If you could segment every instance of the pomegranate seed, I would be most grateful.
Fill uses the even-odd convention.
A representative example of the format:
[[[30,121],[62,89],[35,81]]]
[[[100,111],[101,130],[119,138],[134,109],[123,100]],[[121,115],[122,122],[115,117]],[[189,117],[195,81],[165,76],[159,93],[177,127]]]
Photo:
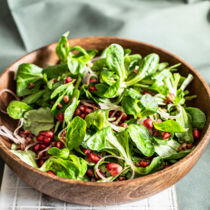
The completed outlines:
[[[82,148],[82,152],[86,155],[90,153],[92,151],[88,149]]]
[[[120,174],[122,170],[122,166],[116,163],[111,162],[107,164],[107,170],[110,171],[110,172],[112,176],[116,176]]]
[[[169,93],[167,97],[166,96],[167,103],[171,103],[175,98],[175,95],[173,93]]]
[[[122,127],[126,128],[127,126],[128,128],[128,124],[126,123],[122,123],[121,126]]]
[[[123,114],[121,119],[124,121],[125,120],[127,120],[127,115],[125,113]]]
[[[87,114],[91,113],[92,111],[93,110],[89,108],[85,108],[84,113]]]
[[[161,119],[157,119],[156,122],[157,123],[162,123],[162,120]]]
[[[58,121],[63,122],[64,118],[64,114],[63,113],[59,113],[56,117]]]
[[[163,139],[166,139],[170,137],[170,133],[168,132],[163,132],[162,135],[163,135]]]
[[[68,103],[69,101],[69,97],[68,96],[64,96],[63,99],[64,103]]]
[[[110,111],[109,113],[109,117],[111,117],[114,112],[115,111]]]
[[[187,149],[190,149],[194,146],[192,145],[194,144],[190,143],[188,144],[187,145]]]
[[[79,116],[84,119],[86,115],[84,113]]]
[[[146,167],[149,165],[149,164],[150,163],[145,160],[141,160],[140,162],[140,166],[145,168]]]
[[[42,135],[40,135],[36,137],[37,139],[37,141],[42,142],[44,138],[44,136]]]
[[[55,175],[55,173],[50,170],[51,171],[47,171],[48,174]]]
[[[136,70],[135,68],[134,73],[138,74],[139,70],[137,68]]]
[[[141,94],[145,95],[146,94],[150,94],[151,96],[150,92],[146,91],[142,91],[144,92]]]
[[[105,174],[101,172],[100,171],[100,170],[99,168],[99,173],[97,172],[96,170],[96,174],[98,177],[98,179],[102,179],[101,178],[99,175],[99,174],[100,173],[100,175],[104,176],[105,176]]]
[[[63,106],[60,102],[57,106],[58,109],[62,109],[63,107]]]
[[[81,112],[79,108],[77,108],[75,112],[76,117],[77,116],[81,115]]]
[[[60,149],[62,149],[64,146],[63,142],[59,141],[56,142],[56,147]]]
[[[33,148],[36,153],[40,148],[40,144],[36,144]]]
[[[119,178],[118,176],[118,181],[122,181],[126,180],[126,177],[120,176]]]
[[[160,132],[156,130],[155,130],[152,135],[156,137],[160,135]]]
[[[198,139],[200,137],[200,133],[198,129],[196,128],[194,129],[193,130],[193,135],[195,139]]]
[[[41,167],[43,165],[44,161],[45,160],[38,160],[38,167]]]
[[[40,146],[41,150],[45,149],[47,146],[45,144],[41,144]]]
[[[54,136],[54,135],[53,131],[46,131],[45,134],[45,136],[49,138],[53,138]]]
[[[53,83],[57,83],[58,82],[57,78],[54,78]]]
[[[88,158],[90,162],[98,163],[97,162],[99,161],[99,157],[95,154],[91,152],[91,153],[88,154]]]
[[[169,167],[168,163],[166,162],[164,162],[164,169]]]
[[[90,80],[90,84],[91,83],[97,82],[96,78],[91,78]]]
[[[153,127],[153,123],[152,119],[146,119],[143,121],[143,125],[148,129],[152,129]]]
[[[31,89],[35,87],[35,84],[34,83],[30,83],[28,86],[29,89]]]
[[[51,142],[51,146],[54,147],[56,146],[56,142],[52,141],[54,142]]]
[[[94,177],[94,173],[93,173],[92,169],[88,169],[86,172],[87,176],[92,177]]]
[[[52,138],[47,137],[45,137],[43,141],[44,143],[48,145],[49,143],[50,145],[51,139]]]
[[[92,86],[90,86],[89,89],[91,91],[96,91],[96,87]]]
[[[72,78],[70,77],[66,77],[65,82],[65,84],[68,83],[72,82]]]
[[[79,108],[79,109],[82,113],[83,111],[84,113],[85,107],[84,105],[80,105]]]

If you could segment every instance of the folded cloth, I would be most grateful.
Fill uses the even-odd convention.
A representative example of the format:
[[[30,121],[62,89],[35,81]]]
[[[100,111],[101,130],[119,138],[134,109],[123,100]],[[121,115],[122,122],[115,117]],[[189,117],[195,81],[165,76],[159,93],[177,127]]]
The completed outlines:
[[[157,209],[164,210],[178,210],[177,203],[175,187],[173,186],[153,196],[146,199],[126,204],[109,206],[101,206],[97,207],[89,206],[84,206],[72,204],[60,201],[43,194],[35,190],[30,187],[25,183],[18,178],[8,167],[6,167],[4,173],[0,197],[0,204],[1,210],[31,209],[35,210],[46,209],[73,210],[128,210],[159,210]]]

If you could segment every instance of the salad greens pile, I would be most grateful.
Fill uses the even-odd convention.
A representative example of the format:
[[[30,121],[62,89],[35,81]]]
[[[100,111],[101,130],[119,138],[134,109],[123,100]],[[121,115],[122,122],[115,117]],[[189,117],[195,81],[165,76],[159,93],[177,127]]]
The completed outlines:
[[[185,78],[176,71],[181,64],[170,66],[166,62],[161,63],[158,54],[152,53],[144,57],[139,54],[132,54],[130,49],[124,49],[118,44],[110,44],[101,54],[95,49],[84,49],[79,46],[71,46],[67,39],[68,31],[60,38],[56,50],[59,60],[58,64],[42,68],[30,63],[19,64],[16,77],[16,93],[19,100],[12,101],[7,108],[7,113],[11,118],[20,120],[20,124],[14,133],[10,132],[3,126],[0,130],[0,134],[8,137],[15,142],[10,150],[22,160],[34,167],[53,175],[71,179],[102,182],[131,179],[153,173],[169,166],[190,153],[194,148],[195,140],[199,138],[199,134],[205,124],[206,116],[200,109],[186,106],[186,101],[194,99],[196,95],[190,96],[186,88],[193,78],[190,74]]]

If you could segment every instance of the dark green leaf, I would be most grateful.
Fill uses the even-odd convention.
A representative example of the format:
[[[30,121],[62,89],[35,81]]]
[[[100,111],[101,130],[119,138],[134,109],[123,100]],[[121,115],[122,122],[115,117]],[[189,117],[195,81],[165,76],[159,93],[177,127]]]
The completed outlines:
[[[43,81],[42,68],[39,67],[33,64],[28,64],[27,63],[19,65],[17,72],[17,86],[16,90],[17,94],[19,97],[35,93],[39,90],[40,86]],[[31,82],[32,84],[36,85],[32,88],[28,88]]]
[[[86,132],[86,121],[81,118],[77,116],[77,117],[74,118],[68,126],[67,128],[66,137],[66,142],[69,149],[70,150],[72,150],[74,148],[78,148],[82,142],[85,136]]]
[[[10,117],[14,119],[18,119],[22,118],[24,113],[27,111],[31,110],[33,108],[31,107],[30,106],[23,102],[17,101],[12,101],[7,108],[7,112]]]
[[[189,113],[191,115],[192,119],[192,127],[194,128],[203,129],[204,126],[206,121],[206,117],[204,113],[204,111],[203,113],[200,109],[192,107],[188,107],[184,109],[188,112],[186,113]]]
[[[69,155],[69,149],[67,148],[60,149],[56,147],[54,147],[50,148],[47,152],[48,152],[48,154],[58,157],[65,159],[67,159]]]
[[[54,126],[54,120],[52,116],[49,108],[40,108],[36,110],[31,110],[27,111],[24,115],[24,123],[23,125],[24,129],[30,130],[36,137],[38,135],[40,131],[44,131],[52,129]]]
[[[155,128],[158,130],[172,133],[182,133],[186,131],[186,129],[182,127],[179,123],[173,120],[167,120],[165,121],[161,122],[163,123],[159,123],[153,122]]]
[[[154,153],[154,147],[151,140],[148,130],[143,126],[141,125],[132,124],[128,126],[127,130],[131,138],[131,139],[135,144],[140,151],[146,156],[152,156]]]
[[[108,117],[109,110],[104,110],[101,109],[97,110],[93,112],[92,112],[85,117],[85,121],[86,121],[88,129],[91,126],[95,126],[96,128],[100,130],[108,126],[109,126]]]

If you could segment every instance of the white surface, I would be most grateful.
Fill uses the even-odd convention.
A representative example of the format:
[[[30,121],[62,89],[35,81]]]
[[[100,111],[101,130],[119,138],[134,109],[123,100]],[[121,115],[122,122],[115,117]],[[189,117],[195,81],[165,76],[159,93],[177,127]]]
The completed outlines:
[[[176,192],[174,186],[165,190],[160,193],[146,199],[131,203],[127,204],[111,206],[103,206],[97,207],[76,205],[60,201],[43,194],[35,190],[30,187],[16,176],[6,165],[5,168],[1,187],[0,200],[0,210],[49,210],[47,209],[54,210],[107,210],[167,210],[178,210],[177,203]]]

